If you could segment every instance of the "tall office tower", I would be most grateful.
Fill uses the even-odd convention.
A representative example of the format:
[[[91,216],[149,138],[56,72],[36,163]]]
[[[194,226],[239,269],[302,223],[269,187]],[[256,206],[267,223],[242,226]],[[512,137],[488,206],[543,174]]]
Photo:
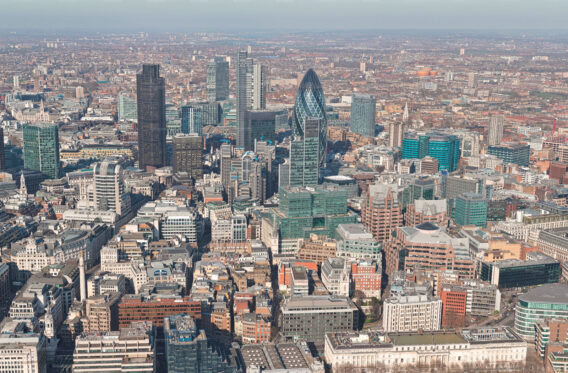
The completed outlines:
[[[203,109],[202,105],[186,105],[181,107],[181,133],[188,134],[192,133],[197,134],[200,136],[202,135],[203,119]]]
[[[471,88],[476,88],[478,79],[477,75],[475,72],[472,72],[468,73],[468,87]]]
[[[6,166],[5,158],[4,139],[4,135],[3,128],[0,127],[0,171],[1,171],[5,170]]]
[[[247,72],[250,61],[247,57],[247,52],[238,50],[237,54],[236,67],[236,111],[237,133],[237,147],[244,147],[245,145],[247,135],[246,130],[246,122],[245,113],[247,109],[247,97],[250,97],[250,92],[247,96]]]
[[[123,94],[119,94],[118,99],[118,117],[119,121],[137,121],[137,105],[136,100],[130,97]]]
[[[18,90],[20,88],[19,77],[18,75],[14,75],[13,78],[13,88],[14,90]]]
[[[254,63],[250,82],[252,95],[251,100],[251,105],[253,110],[261,110],[266,108],[266,100],[265,96],[266,92],[266,69],[263,65]]]
[[[229,96],[229,63],[222,57],[216,57],[207,64],[207,70],[206,74],[207,84],[206,82],[207,92],[206,96],[208,102],[212,102],[226,100]]]
[[[24,153],[24,166],[26,169],[39,171],[48,177],[52,179],[58,178],[60,173],[59,143],[58,130],[58,124],[38,123],[40,124],[23,124],[23,131]]]
[[[488,131],[488,145],[500,145],[502,141],[503,136],[504,124],[504,116],[501,115],[497,116],[492,116],[490,119]]]
[[[375,133],[376,102],[376,98],[371,95],[355,94],[352,98],[350,120],[350,127],[351,131],[368,137],[374,137]]]
[[[320,152],[320,128],[323,122],[321,118],[306,118],[303,137],[298,136],[291,142],[290,157],[289,186],[313,186],[318,185],[320,164],[319,160]]]
[[[229,373],[240,372],[241,368],[238,364],[239,360],[235,350],[224,351],[223,346],[208,339],[203,329],[199,331],[192,317],[187,315],[178,315],[165,318],[164,325],[166,371],[180,373]]]
[[[232,146],[229,144],[223,144],[220,148],[220,161],[221,179],[224,190],[228,195],[231,183],[231,173],[232,151]]]
[[[159,75],[159,65],[144,64],[141,73],[137,75],[137,89],[138,135],[139,155],[138,160],[140,169],[145,170],[149,167],[152,168],[159,168],[166,165],[166,127],[165,94],[165,79]]]
[[[318,118],[322,120],[320,127],[319,140],[320,144],[319,149],[320,154],[319,159],[320,167],[325,163],[327,150],[327,120],[325,110],[325,99],[323,89],[318,77],[313,69],[309,69],[306,73],[301,82],[297,94],[294,109],[292,126],[293,134],[297,136],[304,136],[305,120],[309,117]]]
[[[390,123],[389,128],[389,146],[392,147],[400,147],[402,146],[403,130],[404,125],[403,122],[399,122],[398,121]]]
[[[173,139],[173,150],[174,154],[173,171],[176,173],[183,172],[187,172],[190,177],[194,180],[200,180],[203,176],[202,148],[203,148],[201,136],[194,134],[187,135],[183,134],[178,134]]]
[[[399,187],[395,184],[387,185],[378,183],[370,185],[363,206],[361,216],[362,222],[377,241],[386,241],[390,239],[393,231],[398,227],[403,225],[403,207],[399,198]]]
[[[460,156],[460,141],[458,137],[454,135],[439,134],[435,133],[433,134],[429,134],[428,149],[428,155],[438,160],[439,170],[445,170],[449,172],[455,171],[458,167]]]
[[[275,124],[276,112],[264,110],[245,110],[245,135],[244,142],[242,146],[245,150],[253,150],[254,148],[255,141],[268,141],[275,142]]]
[[[94,201],[96,210],[108,211],[107,210],[113,211],[122,216],[127,215],[130,211],[130,201],[128,196],[125,191],[121,165],[117,162],[111,162],[105,161],[96,163],[93,171]]]

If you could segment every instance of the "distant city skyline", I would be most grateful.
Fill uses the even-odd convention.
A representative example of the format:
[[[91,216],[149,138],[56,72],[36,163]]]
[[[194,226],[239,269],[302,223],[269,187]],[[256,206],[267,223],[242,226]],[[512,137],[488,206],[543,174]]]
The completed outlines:
[[[191,1],[171,0],[58,0],[48,1],[32,0],[10,1],[2,0],[3,14],[9,14],[0,25],[1,31],[40,30],[142,31],[205,31],[246,31],[275,30],[298,31],[334,30],[407,29],[510,29],[529,30],[533,29],[566,30],[565,16],[568,12],[568,2],[560,0],[542,0],[538,1],[520,0],[479,0],[475,1],[455,0],[353,0],[349,1],[325,0],[198,0]]]

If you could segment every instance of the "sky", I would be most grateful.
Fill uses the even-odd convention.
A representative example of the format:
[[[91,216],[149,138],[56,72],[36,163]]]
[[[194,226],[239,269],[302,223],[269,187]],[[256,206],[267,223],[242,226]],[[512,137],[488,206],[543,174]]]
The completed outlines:
[[[51,31],[66,30],[112,32],[118,31],[131,32],[184,32],[295,31],[418,29],[487,29],[525,30],[538,29],[567,30],[568,0],[0,0],[1,19],[0,31]]]

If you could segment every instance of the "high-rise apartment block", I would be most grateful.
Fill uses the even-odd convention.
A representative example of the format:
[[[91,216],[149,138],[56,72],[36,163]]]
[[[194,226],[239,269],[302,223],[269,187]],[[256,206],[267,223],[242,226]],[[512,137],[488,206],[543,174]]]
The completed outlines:
[[[500,145],[502,142],[504,126],[504,116],[500,115],[501,116],[492,116],[490,119],[488,131],[488,145]]]
[[[38,124],[23,124],[24,160],[24,166],[26,169],[39,171],[49,178],[54,179],[59,178],[60,172],[59,133],[57,124],[40,123]]]
[[[137,94],[138,128],[138,145],[139,149],[138,162],[140,169],[145,170],[149,167],[154,168],[160,168],[166,165],[166,130],[165,79],[159,75],[159,65],[144,64],[141,73],[137,74]]]

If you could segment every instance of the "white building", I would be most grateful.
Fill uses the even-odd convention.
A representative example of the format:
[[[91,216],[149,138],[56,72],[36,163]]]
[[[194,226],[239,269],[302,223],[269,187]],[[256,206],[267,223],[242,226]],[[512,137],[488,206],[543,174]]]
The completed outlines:
[[[334,295],[351,296],[351,288],[350,267],[347,261],[343,258],[329,258],[322,264],[321,271],[321,276],[322,282],[329,292]]]
[[[43,373],[47,372],[47,364],[46,339],[42,333],[35,333],[29,332],[25,322],[9,321],[4,326],[0,335],[0,372],[37,373]]]
[[[418,293],[414,294],[408,294],[394,295],[384,300],[383,307],[383,330],[386,332],[406,332],[422,330],[432,331],[440,329],[442,316],[442,302],[439,298],[433,297],[424,293]]]
[[[406,371],[403,366],[422,367],[433,367],[440,366],[455,367],[457,372],[465,364],[481,367],[501,368],[505,370],[525,363],[527,352],[527,344],[517,333],[506,327],[504,328],[476,329],[457,331],[442,331],[436,332],[383,334],[375,331],[343,333],[327,333],[325,337],[325,354],[326,360],[334,370],[342,366],[350,365],[355,368],[369,368],[384,372],[399,372]]]

